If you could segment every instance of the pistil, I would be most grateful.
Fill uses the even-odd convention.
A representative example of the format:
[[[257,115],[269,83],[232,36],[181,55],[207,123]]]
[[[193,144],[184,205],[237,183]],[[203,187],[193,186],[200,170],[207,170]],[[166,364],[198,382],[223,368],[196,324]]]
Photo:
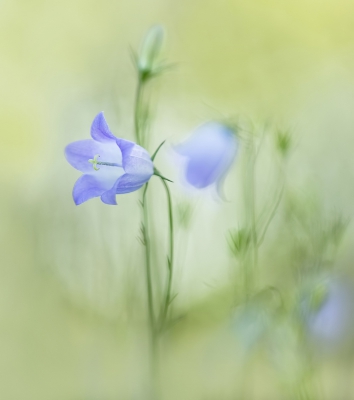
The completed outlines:
[[[113,163],[100,161],[96,160],[101,156],[98,154],[96,155],[95,155],[93,159],[89,159],[88,162],[92,164],[95,171],[99,171],[97,170],[101,169],[96,166],[98,165],[103,165],[113,167],[121,167],[121,165],[117,163]]]

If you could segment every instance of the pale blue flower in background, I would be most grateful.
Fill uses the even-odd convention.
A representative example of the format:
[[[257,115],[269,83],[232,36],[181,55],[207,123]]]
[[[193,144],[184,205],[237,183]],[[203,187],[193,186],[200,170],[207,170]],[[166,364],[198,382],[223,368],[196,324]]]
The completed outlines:
[[[132,192],[141,188],[150,179],[154,172],[154,167],[149,154],[144,148],[130,141],[115,137],[111,132],[107,124],[102,112],[97,115],[92,124],[91,129],[91,135],[92,139],[83,140],[71,143],[65,148],[65,155],[68,162],[75,168],[84,174],[76,181],[73,190],[73,198],[76,206],[92,198],[100,196],[102,201],[107,204],[116,205],[116,194],[122,194]]]
[[[238,141],[234,130],[227,126],[218,122],[209,122],[198,127],[192,135],[187,140],[180,144],[174,146],[174,149],[177,153],[185,158],[186,162],[184,174],[184,178],[188,184],[198,189],[214,186],[221,195],[222,184],[236,156],[238,145]]]
[[[353,321],[351,309],[353,304],[350,292],[349,287],[341,282],[337,281],[333,281],[328,284],[327,291],[317,309],[313,311],[309,319],[309,328],[312,336],[318,340],[326,342],[340,341],[348,334],[350,333],[351,327]]]

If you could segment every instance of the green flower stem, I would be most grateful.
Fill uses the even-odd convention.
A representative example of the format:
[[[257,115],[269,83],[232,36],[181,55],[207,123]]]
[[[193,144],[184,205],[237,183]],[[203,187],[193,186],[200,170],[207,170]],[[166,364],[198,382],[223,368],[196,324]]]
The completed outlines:
[[[244,196],[246,221],[250,234],[250,247],[243,261],[244,296],[246,300],[250,298],[254,289],[255,284],[254,280],[258,262],[258,237],[256,219],[256,209],[255,176],[255,167],[256,159],[258,154],[255,151],[254,140],[252,137],[248,153],[246,163],[247,171],[246,169],[245,177]]]
[[[283,197],[286,186],[286,160],[284,157],[279,160],[279,168],[277,181],[278,185],[274,192],[275,192],[274,196],[269,203],[265,205],[257,220],[257,226],[259,227],[258,244],[259,248],[262,244],[267,232],[270,225],[275,216],[280,204]],[[269,210],[268,215],[266,214]]]
[[[166,324],[168,315],[169,307],[171,304],[172,298],[171,300],[172,281],[173,277],[174,257],[174,225],[172,203],[171,194],[167,183],[166,182],[165,178],[160,176],[160,179],[165,189],[167,197],[168,208],[169,226],[169,254],[167,258],[168,276],[167,282],[167,286],[164,303],[162,308],[160,324],[161,328],[164,328]]]
[[[135,101],[134,125],[135,135],[136,142],[140,145],[142,145],[141,130],[141,112],[142,102],[144,83],[144,82],[139,75],[138,80],[138,82],[136,90]]]
[[[147,297],[151,342],[153,351],[152,352],[154,355],[156,347],[156,337],[155,320],[153,302],[153,292],[151,270],[151,243],[149,235],[149,215],[147,203],[147,192],[149,184],[146,182],[144,189],[142,198],[143,218],[143,236],[145,248],[145,263],[146,273],[147,293]],[[143,79],[140,73],[138,73],[138,81],[135,98],[134,117],[134,129],[136,142],[140,145],[142,145],[143,137],[142,139],[145,121],[142,114],[142,110],[143,92],[146,80]]]
[[[251,230],[251,235],[253,254],[252,260],[253,262],[252,269],[252,273],[251,290],[253,290],[254,279],[253,278],[256,272],[258,264],[258,239],[256,221],[256,206],[255,175],[255,168],[256,156],[255,158],[252,152],[251,166],[250,169],[250,191],[249,195],[250,205]]]
[[[152,270],[152,246],[150,238],[150,234],[149,211],[147,199],[148,183],[145,184],[141,203],[143,211],[143,220],[142,225],[143,241],[145,249],[145,267],[146,275],[148,315],[150,336],[150,386],[151,392],[149,398],[156,400],[158,397],[156,388],[158,369],[159,353],[158,355],[159,337],[162,330],[165,326],[171,301],[171,296],[173,269],[174,247],[172,203],[169,189],[165,181],[169,181],[154,168],[154,174],[160,178],[166,191],[168,204],[169,226],[170,237],[169,244],[169,253],[167,261],[168,269],[168,275],[166,293],[159,309],[160,314],[155,316],[154,299],[154,292]],[[151,78],[156,76],[158,72],[148,71],[143,71],[139,69],[139,65],[137,62],[138,81],[135,95],[134,118],[134,125],[135,139],[138,144],[146,148],[148,140],[149,112],[148,102],[144,102],[144,91]],[[150,159],[153,161],[164,142],[162,142]]]
[[[147,195],[148,183],[146,183],[144,188],[142,204],[143,210],[143,232],[145,248],[145,259],[146,273],[147,291],[148,307],[149,323],[151,335],[151,340],[154,347],[156,342],[155,333],[155,321],[153,305],[153,290],[152,286],[151,265],[151,244],[149,234],[149,216],[147,202]]]
[[[152,275],[151,266],[151,243],[149,233],[149,216],[147,200],[147,192],[149,184],[147,182],[144,188],[142,201],[143,215],[143,236],[145,248],[145,265],[147,288],[148,320],[149,318],[150,347],[150,394],[149,399],[154,400],[158,399],[157,394],[156,386],[158,370],[158,334],[154,312],[153,297]]]
[[[276,197],[272,208],[267,220],[265,224],[262,232],[260,235],[258,242],[258,247],[260,247],[264,240],[267,231],[274,217],[282,199],[285,187],[285,183],[283,182],[281,186],[277,196]]]
[[[147,198],[147,193],[149,185],[147,182],[144,188],[141,202],[143,211],[143,217],[142,227],[143,239],[145,250],[145,265],[147,292],[147,301],[149,328],[150,366],[149,370],[150,374],[150,393],[148,398],[152,400],[158,399],[156,387],[158,369],[158,334],[154,312],[153,280],[152,273],[151,262],[152,258],[151,251],[150,228],[149,213]],[[134,122],[135,140],[139,145],[144,146],[145,139],[144,136],[144,132],[146,128],[146,116],[144,116],[143,107],[143,93],[146,81],[138,74],[138,82],[136,91],[134,113]]]

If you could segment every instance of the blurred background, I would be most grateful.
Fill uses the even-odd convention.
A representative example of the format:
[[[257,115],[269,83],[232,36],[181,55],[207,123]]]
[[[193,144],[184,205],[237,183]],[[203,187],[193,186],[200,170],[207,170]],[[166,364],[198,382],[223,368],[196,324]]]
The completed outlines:
[[[88,138],[91,121],[102,109],[114,134],[133,140],[133,109],[136,78],[130,55],[151,25],[161,23],[168,34],[164,54],[176,66],[153,85],[155,123],[149,150],[151,154],[163,139],[175,144],[205,120],[239,116],[292,131],[295,145],[288,165],[287,189],[278,214],[260,251],[260,274],[263,287],[277,288],[261,304],[291,302],[300,294],[299,308],[306,299],[307,279],[299,279],[291,265],[328,252],[328,245],[335,247],[323,269],[326,303],[319,288],[312,292],[319,296],[319,311],[311,321],[309,338],[300,352],[291,323],[283,315],[275,320],[256,309],[230,319],[234,259],[227,243],[228,230],[236,228],[243,215],[239,198],[241,174],[237,161],[225,183],[228,202],[222,203],[205,194],[197,196],[183,193],[168,145],[157,157],[158,168],[176,181],[173,190],[177,226],[176,297],[173,310],[179,321],[164,340],[162,354],[161,390],[163,399],[207,400],[256,399],[354,399],[353,377],[352,292],[353,229],[350,222],[339,246],[337,221],[348,221],[353,217],[354,181],[354,2],[347,0],[178,0],[100,0],[0,0],[0,86],[1,183],[0,346],[0,397],[7,400],[78,400],[145,399],[147,349],[144,280],[139,232],[140,211],[138,192],[118,197],[118,207],[107,207],[96,198],[76,208],[71,197],[72,186],[80,174],[67,163],[62,152],[67,143]],[[265,151],[260,169],[260,204],[274,178],[270,168],[273,153]],[[156,249],[165,244],[165,214],[155,212]],[[153,181],[153,210],[164,210],[161,187]],[[315,390],[296,395],[292,388],[310,377]],[[303,371],[309,356],[312,371]],[[161,267],[157,256],[156,271]]]

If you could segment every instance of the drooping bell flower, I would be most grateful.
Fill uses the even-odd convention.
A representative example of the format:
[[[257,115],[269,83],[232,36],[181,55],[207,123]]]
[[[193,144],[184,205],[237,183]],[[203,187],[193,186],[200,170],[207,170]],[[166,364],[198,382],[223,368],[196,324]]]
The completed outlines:
[[[68,162],[75,168],[84,174],[76,181],[73,190],[73,198],[76,206],[92,198],[100,196],[102,201],[107,204],[116,205],[116,194],[123,194],[135,191],[141,188],[150,179],[154,172],[154,167],[148,152],[140,146],[130,141],[115,137],[111,132],[107,124],[102,112],[95,117],[91,127],[91,135],[92,139],[77,141],[70,144],[65,148],[65,155]]]
[[[198,127],[192,135],[184,142],[174,147],[175,151],[186,159],[184,178],[189,184],[198,189],[202,189],[214,185],[220,194],[222,183],[234,160],[237,152],[238,142],[234,130],[231,128],[218,122],[209,122]]]

